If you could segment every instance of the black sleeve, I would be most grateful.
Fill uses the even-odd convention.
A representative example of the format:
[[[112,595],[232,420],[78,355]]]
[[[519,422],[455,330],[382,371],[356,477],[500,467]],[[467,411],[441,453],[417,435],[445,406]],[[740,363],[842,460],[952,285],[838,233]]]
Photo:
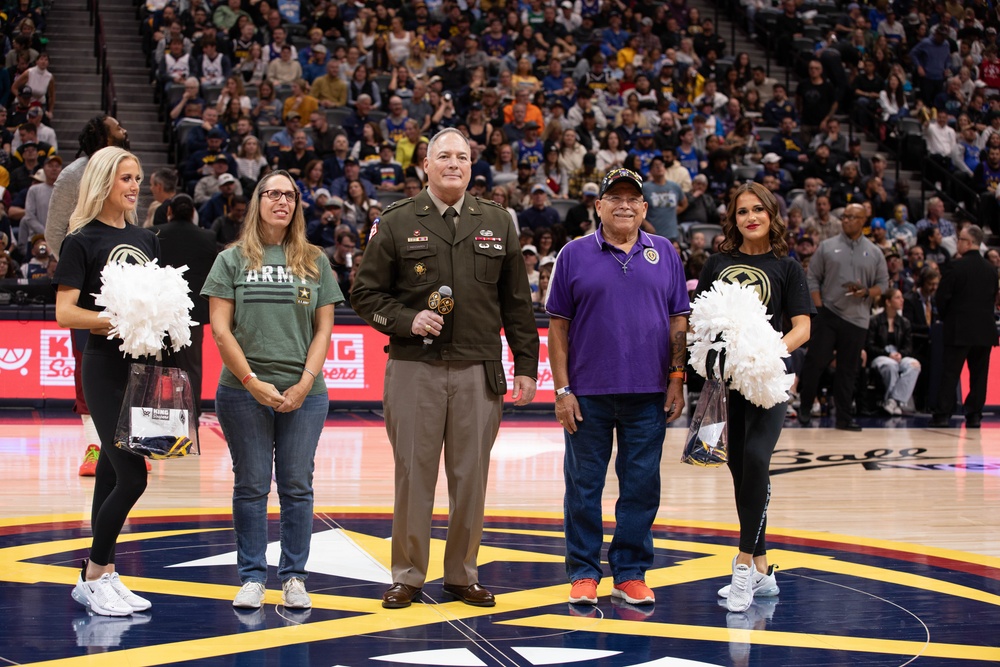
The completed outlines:
[[[85,287],[87,280],[88,257],[85,244],[81,240],[78,234],[69,234],[64,240],[55,273],[53,277],[53,283],[81,290]]]
[[[783,307],[784,315],[790,318],[797,316],[814,314],[815,310],[804,269],[798,261],[785,257],[783,261],[787,267],[784,291],[785,297]]]
[[[706,262],[699,277],[699,281],[694,293],[692,300],[697,298],[702,293],[710,289],[718,272],[718,266],[723,256],[717,253],[710,256]]]

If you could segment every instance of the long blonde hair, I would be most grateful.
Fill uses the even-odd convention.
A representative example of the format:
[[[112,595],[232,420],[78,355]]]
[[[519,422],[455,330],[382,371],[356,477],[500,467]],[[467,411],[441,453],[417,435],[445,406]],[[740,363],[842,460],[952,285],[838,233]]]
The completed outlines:
[[[285,254],[286,264],[291,272],[298,276],[319,279],[320,273],[315,261],[323,253],[319,248],[309,243],[306,238],[306,227],[300,193],[294,178],[286,171],[278,170],[267,175],[258,182],[249,201],[244,223],[240,235],[231,246],[239,248],[249,270],[258,270],[262,268],[264,254],[263,225],[265,224],[260,215],[260,203],[263,191],[269,189],[268,183],[276,177],[285,177],[291,184],[293,190],[298,194],[294,210],[282,244]]]
[[[131,152],[115,146],[109,146],[96,151],[89,159],[80,183],[78,200],[69,222],[68,233],[73,234],[99,216],[113,186],[117,170],[123,161],[134,160],[139,170],[139,179],[141,183],[143,174],[140,160]],[[137,225],[137,213],[134,209],[125,213],[126,223]]]

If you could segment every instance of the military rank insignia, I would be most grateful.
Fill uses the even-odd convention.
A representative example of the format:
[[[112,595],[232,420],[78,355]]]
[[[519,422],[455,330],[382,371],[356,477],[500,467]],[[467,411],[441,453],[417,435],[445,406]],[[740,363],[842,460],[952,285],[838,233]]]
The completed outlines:
[[[296,305],[308,305],[311,300],[311,291],[309,287],[302,286],[297,288]]]
[[[422,276],[426,274],[427,268],[423,262],[417,262],[414,267],[414,271],[418,276]]]

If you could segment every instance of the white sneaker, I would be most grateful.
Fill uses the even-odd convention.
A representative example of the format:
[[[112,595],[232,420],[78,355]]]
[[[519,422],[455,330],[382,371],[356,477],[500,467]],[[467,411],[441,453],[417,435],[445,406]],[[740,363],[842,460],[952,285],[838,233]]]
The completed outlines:
[[[110,573],[105,573],[96,581],[85,581],[81,575],[71,594],[74,600],[88,608],[94,613],[103,616],[127,616],[133,613],[133,609],[122,599],[113,587]]]
[[[884,410],[889,414],[895,416],[902,415],[902,410],[898,403],[895,399],[889,398],[884,401],[883,406]]]
[[[233,603],[233,607],[247,609],[260,609],[263,605],[265,592],[265,588],[263,584],[255,581],[248,581],[243,584],[240,590],[235,597]]]
[[[732,612],[742,612],[747,610],[752,604],[754,594],[752,585],[754,568],[743,564],[738,564],[734,566],[729,595],[726,599],[728,610]]]
[[[150,609],[152,605],[150,601],[134,593],[121,581],[118,572],[111,573],[111,585],[122,600],[132,608],[133,612],[140,612]]]
[[[285,581],[282,586],[282,603],[284,607],[291,609],[306,609],[311,608],[312,604],[311,599],[306,590],[303,580],[298,578],[293,577]]]
[[[775,597],[779,595],[780,590],[776,582],[776,578],[774,574],[774,566],[769,566],[767,574],[763,574],[754,568],[754,573],[752,586],[755,598],[766,597]],[[717,591],[720,598],[728,598],[730,592],[731,586],[728,584]]]

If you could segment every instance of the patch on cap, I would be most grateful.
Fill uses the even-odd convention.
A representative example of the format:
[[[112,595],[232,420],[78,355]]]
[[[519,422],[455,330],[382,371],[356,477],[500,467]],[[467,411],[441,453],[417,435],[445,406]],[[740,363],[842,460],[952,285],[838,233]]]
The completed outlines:
[[[614,185],[619,182],[624,181],[632,185],[641,193],[643,180],[640,175],[626,168],[618,168],[609,171],[603,180],[600,188],[599,195],[601,197]]]

